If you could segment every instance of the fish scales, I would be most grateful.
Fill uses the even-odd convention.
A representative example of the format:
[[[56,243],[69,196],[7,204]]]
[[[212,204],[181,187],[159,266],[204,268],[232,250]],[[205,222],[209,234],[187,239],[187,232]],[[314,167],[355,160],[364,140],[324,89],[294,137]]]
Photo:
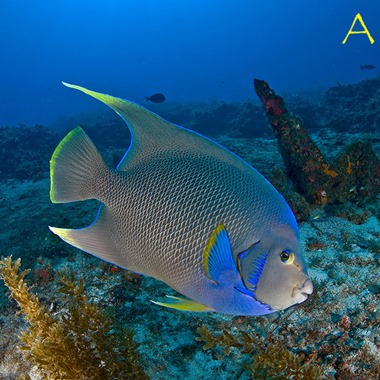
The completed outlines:
[[[135,265],[132,269],[163,280],[178,291],[197,280],[197,276],[192,278],[190,270],[195,265],[202,272],[202,254],[210,233],[221,221],[231,233],[231,247],[248,246],[258,239],[262,229],[270,229],[271,219],[261,214],[276,215],[267,193],[262,192],[256,177],[252,177],[238,171],[232,166],[223,165],[208,155],[193,157],[189,154],[180,158],[172,157],[160,159],[153,157],[125,175],[125,181],[122,187],[116,186],[112,187],[124,190],[111,195],[113,199],[100,199],[113,210],[120,236],[120,251],[128,253],[128,257]],[[252,230],[257,232],[257,236],[250,236],[250,242],[241,241]],[[156,252],[153,257],[150,252]]]

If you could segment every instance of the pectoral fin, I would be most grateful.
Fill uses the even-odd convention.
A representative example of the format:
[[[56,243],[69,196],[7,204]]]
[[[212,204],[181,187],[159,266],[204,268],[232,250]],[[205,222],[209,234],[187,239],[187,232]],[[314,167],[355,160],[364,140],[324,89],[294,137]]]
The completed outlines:
[[[216,228],[209,239],[204,252],[203,259],[203,266],[208,278],[218,284],[221,274],[229,271],[232,273],[238,273],[236,266],[233,259],[232,251],[229,237],[225,228],[221,223]]]
[[[156,301],[150,301],[155,304],[166,307],[184,311],[192,311],[197,312],[212,311],[214,310],[207,306],[197,302],[193,300],[180,298],[181,297],[170,296],[166,296],[172,300],[172,302],[168,303],[164,303]]]

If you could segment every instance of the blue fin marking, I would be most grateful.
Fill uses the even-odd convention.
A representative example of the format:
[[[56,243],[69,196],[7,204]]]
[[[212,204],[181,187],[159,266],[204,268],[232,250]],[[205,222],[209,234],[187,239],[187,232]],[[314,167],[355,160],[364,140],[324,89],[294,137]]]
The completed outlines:
[[[268,255],[268,253],[263,253],[263,254],[259,256],[254,260],[253,265],[255,268],[250,274],[248,280],[248,281],[254,288],[255,289],[260,278]]]
[[[206,246],[203,257],[203,264],[207,277],[214,281],[214,282],[218,284],[218,279],[221,273],[228,270],[232,270],[237,271],[235,264],[233,260],[232,252],[229,238],[226,230],[224,226],[220,223],[213,232]]]
[[[250,290],[244,287],[238,286],[236,286],[235,289],[244,294],[250,296],[254,298],[256,298],[255,294]]]
[[[239,272],[241,272],[241,263],[244,258],[260,243],[260,240],[254,243],[247,249],[246,250],[239,253],[237,259],[237,264]]]

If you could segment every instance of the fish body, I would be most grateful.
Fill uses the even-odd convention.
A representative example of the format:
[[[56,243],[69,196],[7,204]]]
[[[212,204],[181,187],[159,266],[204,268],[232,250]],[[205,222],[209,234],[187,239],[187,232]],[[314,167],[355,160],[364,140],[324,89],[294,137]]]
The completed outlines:
[[[362,70],[372,70],[376,68],[377,67],[371,64],[364,64],[366,65],[361,65],[360,68]]]
[[[157,93],[145,98],[146,98],[146,101],[150,101],[154,103],[161,103],[165,101],[166,99],[166,97],[161,93]]]
[[[99,199],[103,204],[96,219],[89,227],[77,230],[50,227],[50,229],[68,243],[116,265],[161,280],[189,299],[171,297],[170,303],[156,302],[157,304],[182,310],[219,312],[235,315],[263,315],[303,302],[313,290],[300,249],[298,228],[294,216],[284,199],[266,179],[247,163],[223,147],[196,133],[170,123],[140,106],[131,102],[91,91],[78,86],[65,84],[101,100],[115,110],[128,124],[132,137],[131,146],[115,170],[107,167],[92,142],[81,128],[76,128],[65,137],[54,152],[51,161],[51,199],[55,204],[90,199]]]

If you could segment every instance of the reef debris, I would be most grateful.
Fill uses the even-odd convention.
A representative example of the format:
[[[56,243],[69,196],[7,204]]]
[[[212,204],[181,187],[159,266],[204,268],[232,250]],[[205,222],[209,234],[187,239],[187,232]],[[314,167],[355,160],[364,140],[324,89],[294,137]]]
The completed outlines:
[[[331,162],[328,162],[303,126],[302,120],[298,117],[293,115],[286,109],[284,100],[272,90],[265,81],[254,79],[254,88],[263,105],[268,121],[272,128],[279,145],[279,150],[283,158],[289,176],[298,190],[310,204],[315,205],[333,204],[338,202],[342,203],[348,201],[358,203],[363,200],[372,200],[380,193],[380,161],[374,152],[370,140],[358,141],[351,144]]]

